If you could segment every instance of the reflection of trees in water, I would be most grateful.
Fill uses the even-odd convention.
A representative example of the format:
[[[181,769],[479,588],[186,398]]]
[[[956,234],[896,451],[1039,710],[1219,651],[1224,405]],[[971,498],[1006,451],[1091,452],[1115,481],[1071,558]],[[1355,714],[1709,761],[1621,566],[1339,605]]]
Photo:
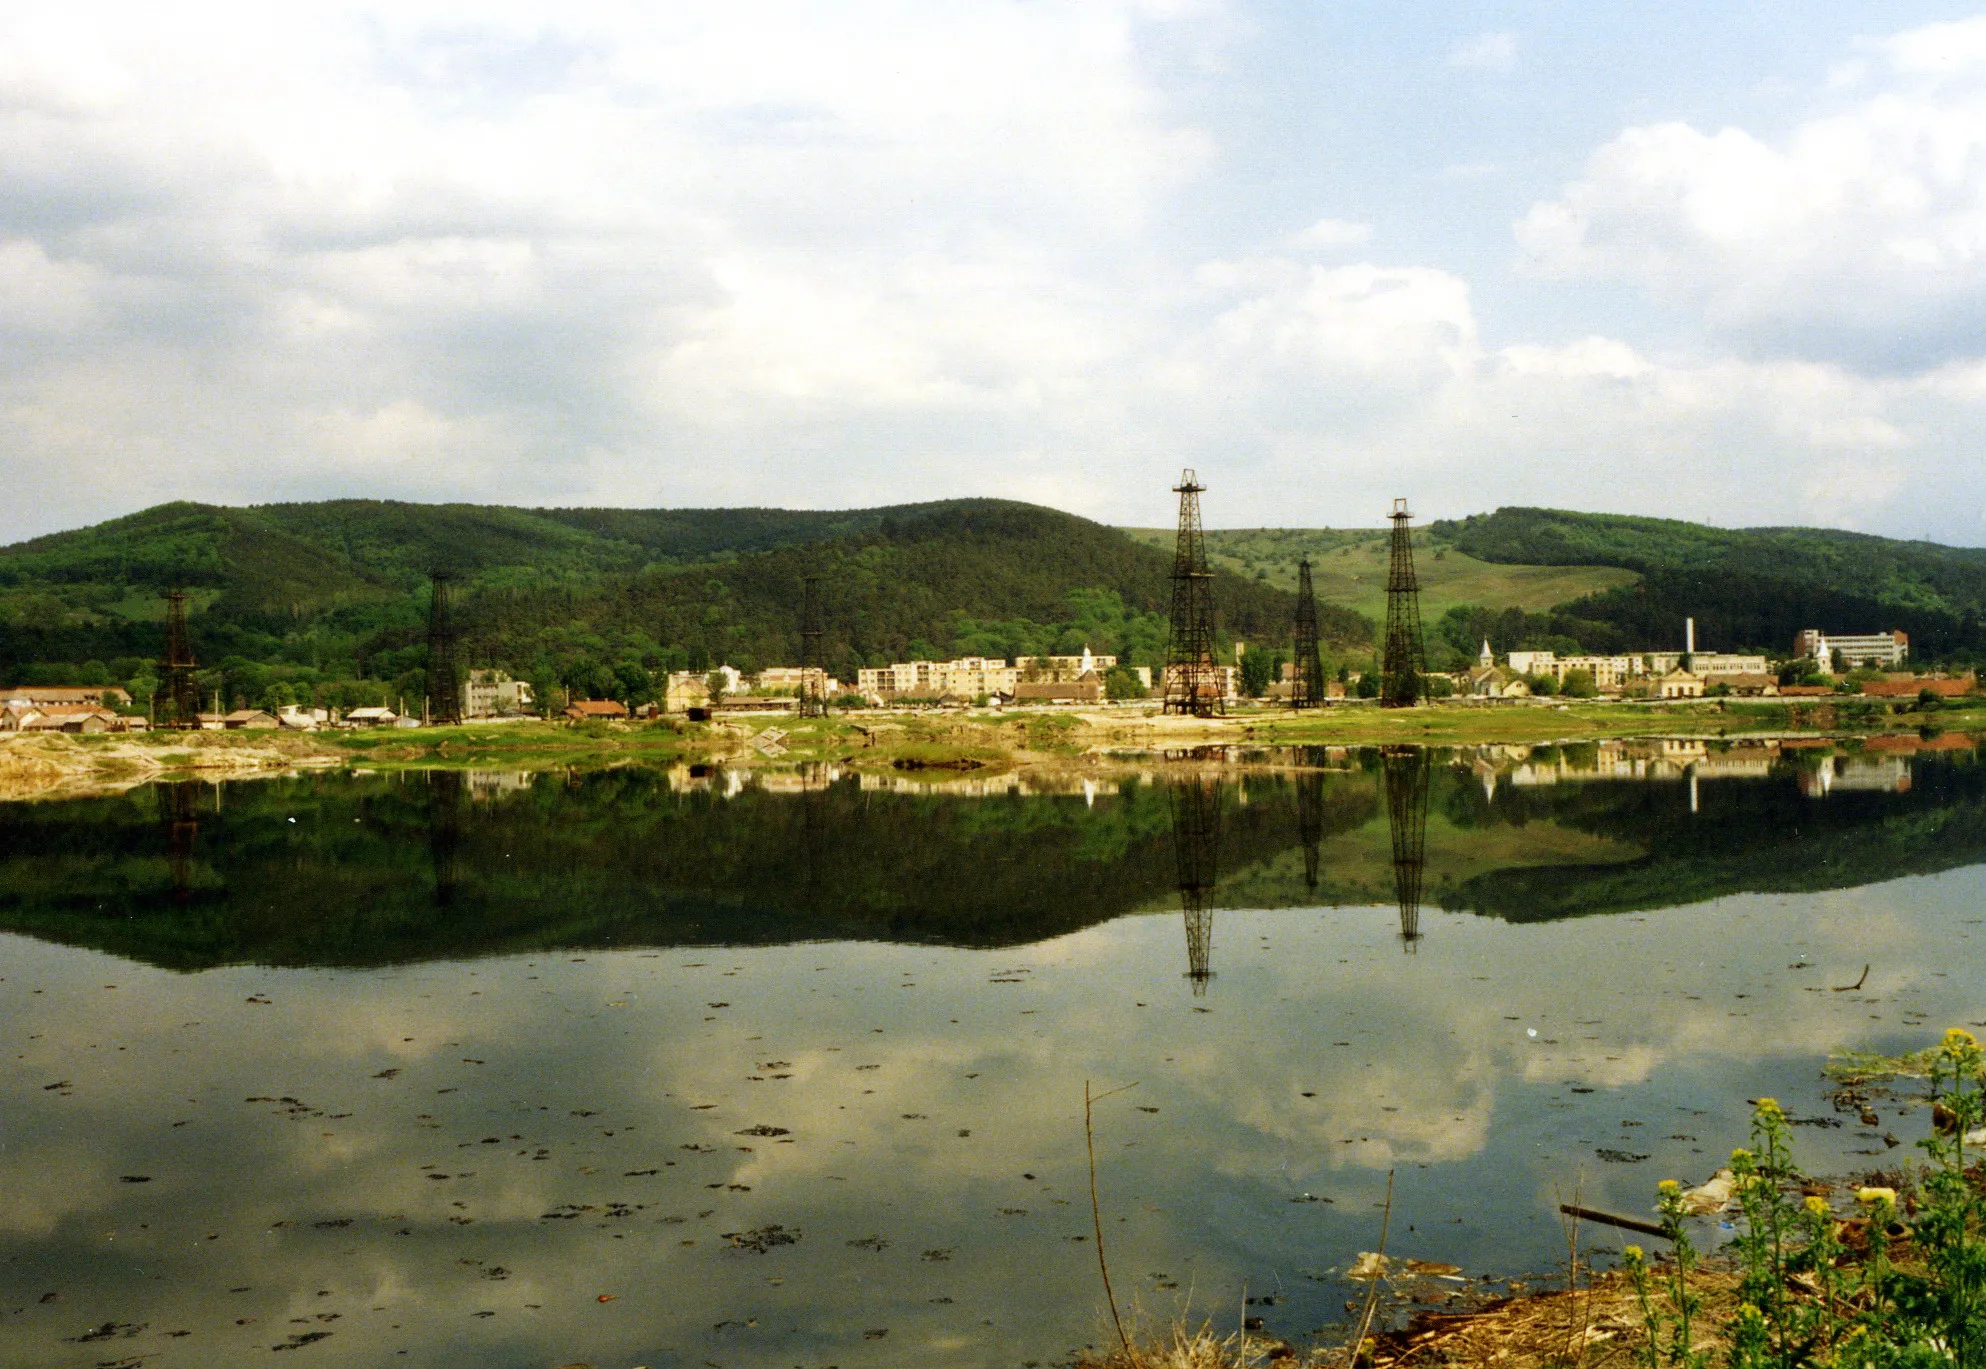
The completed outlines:
[[[1168,795],[1171,808],[1180,897],[1185,926],[1189,968],[1187,972],[1196,996],[1203,995],[1213,974],[1210,964],[1213,911],[1220,842],[1220,809],[1223,785],[1215,775],[1196,775],[1169,786]]]
[[[179,905],[186,904],[190,896],[192,856],[198,832],[198,781],[172,781],[158,786],[161,817],[166,833],[173,902]]]
[[[1295,780],[1299,837],[1303,852],[1305,886],[1313,891],[1318,887],[1320,852],[1324,813],[1324,776],[1321,770],[1326,761],[1322,748],[1305,748],[1300,757],[1306,768],[1298,771]]]
[[[428,839],[433,880],[433,900],[436,907],[448,907],[454,903],[460,881],[459,854],[462,838],[462,819],[465,777],[461,771],[439,770],[428,772],[425,777],[428,789]]]
[[[1426,749],[1415,747],[1387,747],[1382,756],[1396,897],[1400,920],[1400,934],[1406,949],[1412,951],[1420,937],[1418,922],[1425,862],[1426,826],[1432,756]]]

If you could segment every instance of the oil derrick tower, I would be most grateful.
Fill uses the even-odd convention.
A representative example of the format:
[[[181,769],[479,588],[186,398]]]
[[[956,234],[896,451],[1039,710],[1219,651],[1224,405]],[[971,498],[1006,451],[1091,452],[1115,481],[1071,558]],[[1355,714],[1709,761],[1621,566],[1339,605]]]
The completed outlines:
[[[824,629],[818,577],[808,575],[803,582],[803,603],[801,637],[801,690],[799,713],[801,717],[826,717],[828,709],[824,652]]]
[[[1387,617],[1379,701],[1382,707],[1410,707],[1418,702],[1424,689],[1425,659],[1418,596],[1418,584],[1412,558],[1410,520],[1406,499],[1395,499],[1392,513],[1391,552],[1387,594]]]
[[[166,637],[164,657],[159,664],[163,702],[170,711],[170,718],[161,718],[161,722],[175,729],[198,728],[198,687],[194,673],[197,667],[191,647],[186,616],[186,592],[175,587],[166,593]]]
[[[1163,685],[1163,712],[1209,716],[1220,713],[1225,692],[1214,658],[1215,635],[1212,574],[1207,563],[1198,497],[1203,491],[1191,469],[1186,469],[1174,491],[1180,496],[1169,635]]]
[[[192,856],[199,827],[197,813],[198,781],[175,781],[159,787],[162,815],[166,832],[173,901],[182,907],[190,898]]]
[[[1421,936],[1418,924],[1424,869],[1426,823],[1431,767],[1430,755],[1424,748],[1401,746],[1383,748],[1382,761],[1396,892],[1404,950],[1412,951]]]
[[[430,858],[433,876],[433,900],[436,907],[446,908],[454,903],[460,881],[460,851],[464,802],[464,775],[455,770],[430,771],[426,777],[429,793],[428,829]]]
[[[1304,757],[1305,767],[1296,774],[1296,789],[1299,835],[1303,850],[1305,881],[1308,888],[1315,891],[1318,882],[1323,809],[1323,778],[1322,769],[1326,759],[1321,748],[1307,748]]]
[[[1192,983],[1194,996],[1203,996],[1213,974],[1210,963],[1220,835],[1221,781],[1213,776],[1197,775],[1172,785],[1169,791],[1181,902],[1184,919],[1189,967],[1186,976]]]
[[[458,724],[462,721],[461,685],[457,639],[452,610],[453,573],[444,569],[432,571],[432,592],[427,641],[428,650],[425,705],[426,720],[432,725]]]
[[[1290,702],[1293,709],[1319,707],[1326,696],[1318,634],[1317,614],[1310,563],[1306,555],[1300,562],[1294,638],[1295,654]]]

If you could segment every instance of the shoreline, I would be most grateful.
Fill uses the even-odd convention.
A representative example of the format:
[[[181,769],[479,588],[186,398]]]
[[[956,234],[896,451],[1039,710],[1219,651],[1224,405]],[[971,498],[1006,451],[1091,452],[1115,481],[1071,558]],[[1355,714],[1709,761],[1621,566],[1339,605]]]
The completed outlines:
[[[1986,703],[1880,715],[1881,727],[1839,728],[1831,709],[1691,701],[1669,705],[1440,703],[1402,711],[1360,705],[1300,714],[1264,706],[1210,719],[1160,715],[1155,707],[932,712],[867,710],[808,721],[785,714],[733,714],[700,724],[669,717],[650,722],[472,724],[439,728],[320,732],[170,732],[0,735],[0,801],[112,793],[159,780],[248,778],[318,770],[480,768],[529,771],[650,764],[706,764],[777,771],[815,763],[881,770],[933,780],[1025,772],[1099,775],[1163,762],[1291,768],[1268,760],[1250,761],[1236,752],[1302,747],[1353,748],[1390,745],[1531,747],[1674,742],[1722,747],[1775,744],[1793,748],[1957,749],[1974,745],[1986,730]],[[771,747],[756,741],[770,727],[781,733]]]

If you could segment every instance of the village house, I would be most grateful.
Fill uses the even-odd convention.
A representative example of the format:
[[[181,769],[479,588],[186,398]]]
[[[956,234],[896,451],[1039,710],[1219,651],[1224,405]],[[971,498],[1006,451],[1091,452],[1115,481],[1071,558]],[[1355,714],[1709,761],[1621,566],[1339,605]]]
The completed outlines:
[[[1705,686],[1704,680],[1691,672],[1677,668],[1661,676],[1657,689],[1657,696],[1665,700],[1702,698]]]
[[[1020,682],[1014,687],[1013,700],[1017,705],[1032,704],[1064,704],[1075,705],[1101,703],[1104,697],[1104,689],[1100,680],[1093,678],[1068,682]]]
[[[1886,680],[1864,682],[1860,692],[1869,697],[1915,698],[1926,689],[1942,698],[1960,698],[1975,692],[1977,678],[1969,676],[1954,678],[1893,676]]]
[[[1522,675],[1511,668],[1479,664],[1466,672],[1463,691],[1470,697],[1489,699],[1518,699],[1530,697],[1532,692]]]
[[[347,710],[342,721],[346,727],[365,727],[392,726],[397,720],[398,716],[392,709],[384,707],[360,707]]]
[[[262,730],[279,728],[282,724],[277,716],[264,710],[244,708],[224,714],[222,721],[225,730]]]
[[[630,716],[626,706],[617,700],[574,700],[564,711],[564,717],[573,721],[606,720],[625,720]]]
[[[39,705],[64,705],[87,704],[113,709],[131,705],[131,697],[125,689],[115,686],[16,686],[0,689],[0,706],[15,701]]]
[[[1775,697],[1780,693],[1776,677],[1769,672],[1705,673],[1701,677],[1705,694],[1723,690],[1736,697]]]
[[[29,704],[17,710],[10,706],[6,711],[15,715],[16,720],[9,729],[25,732],[44,731],[71,733],[98,733],[127,730],[127,720],[110,709],[91,703],[51,703],[40,705]]]

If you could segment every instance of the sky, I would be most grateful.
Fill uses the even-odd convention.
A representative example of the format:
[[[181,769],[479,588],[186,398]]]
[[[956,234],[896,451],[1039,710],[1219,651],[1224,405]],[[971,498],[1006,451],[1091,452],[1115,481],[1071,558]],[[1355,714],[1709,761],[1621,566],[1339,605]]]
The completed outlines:
[[[1035,500],[1117,524],[1169,524],[1180,469],[1198,470],[1209,526],[1375,525],[1398,495],[1423,519],[1532,504],[1729,524],[1811,524],[1986,545],[1986,13],[1946,4],[1266,3],[1214,0],[727,0],[720,4],[399,0],[394,5],[15,5],[0,10],[0,542],[82,525],[173,499],[244,503],[348,497],[543,505],[854,507],[981,494]]]

